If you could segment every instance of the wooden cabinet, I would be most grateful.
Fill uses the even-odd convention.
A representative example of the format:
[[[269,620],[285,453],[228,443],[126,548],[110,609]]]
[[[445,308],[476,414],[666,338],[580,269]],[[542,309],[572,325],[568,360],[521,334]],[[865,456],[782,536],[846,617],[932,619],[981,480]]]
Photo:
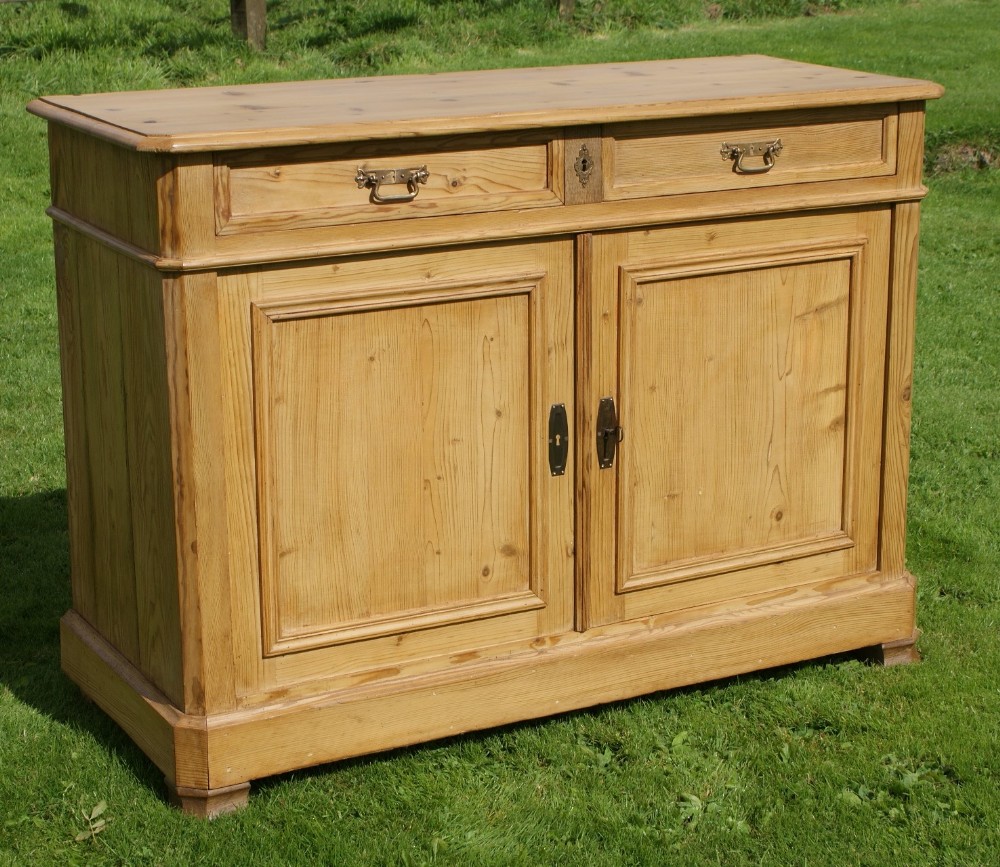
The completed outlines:
[[[873,646],[889,663],[914,657],[914,583],[903,562],[916,250],[924,100],[940,94],[933,84],[752,57],[46,98],[29,108],[49,120],[74,604],[63,620],[63,668],[162,768],[172,793],[188,811],[211,815],[244,803],[251,779],[322,762],[826,654]]]

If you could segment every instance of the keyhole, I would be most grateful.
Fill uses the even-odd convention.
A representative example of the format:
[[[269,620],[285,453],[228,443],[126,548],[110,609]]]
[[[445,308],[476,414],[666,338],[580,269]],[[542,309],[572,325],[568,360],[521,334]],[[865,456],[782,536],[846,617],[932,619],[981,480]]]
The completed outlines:
[[[585,173],[590,170],[590,162],[588,158],[584,157],[581,158],[580,167],[581,172]]]
[[[562,439],[561,434],[556,433],[555,438],[555,444],[557,447],[561,447],[562,443]]]

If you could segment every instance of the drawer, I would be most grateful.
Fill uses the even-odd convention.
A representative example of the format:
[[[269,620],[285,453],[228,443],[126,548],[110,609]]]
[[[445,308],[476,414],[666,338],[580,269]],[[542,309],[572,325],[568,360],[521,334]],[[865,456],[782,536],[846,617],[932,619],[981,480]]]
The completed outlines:
[[[895,104],[824,110],[743,114],[726,117],[609,125],[605,129],[604,158],[605,198],[613,200],[686,193],[733,190],[767,186],[892,175],[896,164],[897,108]],[[740,161],[732,151],[741,146],[745,154]]]
[[[553,152],[559,145],[550,132],[531,131],[488,136],[458,137],[248,150],[218,154],[214,163],[216,231],[221,234],[303,228],[559,205],[563,199],[552,167],[561,163]],[[386,172],[377,189],[359,186],[359,173],[368,174]],[[426,175],[408,183],[404,173],[426,167]]]

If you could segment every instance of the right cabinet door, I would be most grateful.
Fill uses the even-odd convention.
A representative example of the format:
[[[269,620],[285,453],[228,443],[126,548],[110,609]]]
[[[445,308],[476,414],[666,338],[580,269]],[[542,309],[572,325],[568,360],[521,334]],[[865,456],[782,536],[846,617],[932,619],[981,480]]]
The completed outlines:
[[[582,621],[587,627],[675,610],[877,569],[882,427],[891,209],[876,208],[790,216],[742,219],[583,237],[580,258],[585,288],[579,314],[582,387],[580,469],[583,484],[580,510]],[[621,440],[611,467],[599,467],[598,444],[608,423],[607,402],[599,420],[598,406],[607,397],[615,401]]]

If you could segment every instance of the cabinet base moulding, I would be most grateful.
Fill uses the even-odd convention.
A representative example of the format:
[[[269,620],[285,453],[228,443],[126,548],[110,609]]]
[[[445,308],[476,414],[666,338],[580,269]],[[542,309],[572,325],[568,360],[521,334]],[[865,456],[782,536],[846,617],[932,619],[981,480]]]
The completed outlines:
[[[207,818],[245,805],[250,780],[300,768],[533,718],[543,717],[626,698],[877,645],[886,653],[886,664],[894,664],[912,641],[913,584],[906,579],[883,584],[877,575],[806,586],[778,599],[743,600],[738,609],[713,610],[700,619],[690,616],[659,627],[640,620],[604,634],[574,634],[542,650],[452,668],[435,674],[393,679],[350,690],[338,690],[305,699],[203,717],[185,714],[168,704],[142,676],[79,617],[71,612],[63,618],[63,670],[148,753],[166,774],[172,800],[189,813]]]

